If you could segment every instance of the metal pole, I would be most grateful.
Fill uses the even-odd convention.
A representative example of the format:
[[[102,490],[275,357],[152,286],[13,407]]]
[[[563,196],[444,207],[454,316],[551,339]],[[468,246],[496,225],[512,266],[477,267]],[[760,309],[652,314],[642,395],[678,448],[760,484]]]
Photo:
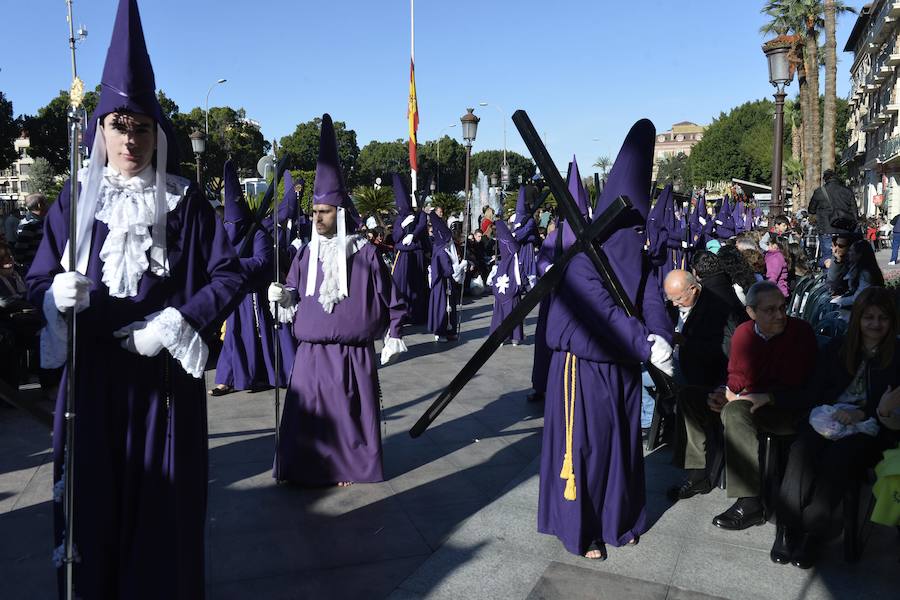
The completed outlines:
[[[772,179],[771,185],[772,189],[772,197],[770,206],[772,214],[776,216],[783,214],[783,200],[781,196],[782,163],[783,143],[783,134],[784,122],[783,113],[784,101],[786,96],[783,87],[779,87],[775,95],[775,120],[774,129],[773,152]]]
[[[468,236],[471,229],[471,193],[470,170],[470,163],[472,143],[467,140],[466,149],[465,190],[466,203],[464,213],[465,220],[464,225],[464,240],[462,260],[467,260],[467,252]],[[465,288],[465,277],[464,277],[458,305],[456,330],[458,336],[461,328],[461,310]]]
[[[64,477],[64,504],[63,509],[65,521],[64,543],[65,595],[66,600],[74,600],[74,564],[76,560],[74,541],[74,503],[75,397],[77,384],[76,377],[76,357],[77,323],[75,306],[66,312],[67,338],[65,422]],[[77,76],[75,52],[74,22],[72,10],[72,0],[67,0],[67,15],[69,23],[71,60],[73,77],[70,99],[71,106],[68,117],[70,141],[70,195],[68,271],[73,272],[77,269],[77,216],[79,185],[78,181],[81,153],[80,147],[86,115],[81,107],[83,84]]]
[[[441,164],[440,153],[440,148],[441,140],[439,135],[437,143],[437,176],[436,189],[439,193],[440,189],[440,168]]]
[[[278,303],[273,303],[273,313],[275,317],[273,325],[274,329],[273,342],[273,355],[275,375],[274,380],[274,401],[275,423],[274,439],[275,443],[275,462],[276,482],[282,481],[280,470],[279,445],[280,441],[279,421],[280,411],[280,344],[279,340],[281,325],[279,317],[279,307]],[[277,141],[273,139],[272,145],[273,165],[275,165],[273,181],[273,204],[274,244],[274,274],[276,282],[280,282],[280,248],[279,239],[280,235],[279,212],[280,205],[277,201],[278,170],[277,165]]]
[[[196,161],[196,174],[197,178],[198,186],[200,186],[202,191],[201,172],[201,160],[200,153],[195,153]]]

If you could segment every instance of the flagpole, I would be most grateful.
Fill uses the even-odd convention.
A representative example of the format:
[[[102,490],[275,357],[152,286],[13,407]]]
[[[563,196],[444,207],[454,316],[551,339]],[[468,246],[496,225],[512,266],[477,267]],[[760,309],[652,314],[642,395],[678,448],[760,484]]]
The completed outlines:
[[[410,137],[409,142],[411,177],[411,200],[413,209],[417,208],[417,188],[416,133],[416,121],[418,117],[417,100],[415,96],[414,69],[414,0],[410,0],[410,40],[411,44],[410,49],[410,97],[409,109],[410,113],[408,117],[410,122]]]

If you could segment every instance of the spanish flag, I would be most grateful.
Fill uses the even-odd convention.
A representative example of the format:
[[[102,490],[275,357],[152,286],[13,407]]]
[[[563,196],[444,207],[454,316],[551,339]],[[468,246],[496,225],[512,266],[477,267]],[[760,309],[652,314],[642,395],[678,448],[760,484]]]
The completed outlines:
[[[410,68],[410,77],[408,107],[409,141],[409,161],[412,174],[413,188],[414,192],[416,188],[416,174],[417,170],[416,149],[417,140],[416,138],[419,119],[417,104],[415,81],[414,61],[411,57]]]

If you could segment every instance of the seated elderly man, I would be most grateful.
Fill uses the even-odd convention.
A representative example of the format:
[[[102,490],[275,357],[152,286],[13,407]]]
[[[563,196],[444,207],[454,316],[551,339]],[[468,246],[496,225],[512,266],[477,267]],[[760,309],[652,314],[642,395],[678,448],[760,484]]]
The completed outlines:
[[[710,395],[708,403],[710,409],[719,413],[724,426],[727,497],[737,499],[729,509],[714,518],[713,525],[724,529],[737,530],[764,523],[765,517],[760,495],[761,486],[758,433],[764,431],[782,435],[792,433],[796,422],[804,417],[809,408],[807,398],[802,389],[813,371],[817,349],[815,335],[810,325],[803,320],[786,316],[786,300],[774,282],[762,281],[752,285],[746,296],[746,310],[751,320],[739,326],[732,335],[726,386]]]
[[[786,300],[776,285],[769,281],[761,281],[751,286],[746,296],[746,311],[751,320],[738,326],[731,338],[726,385],[709,395],[707,402],[708,410],[719,414],[724,430],[726,485],[727,497],[737,499],[730,508],[714,518],[713,525],[724,529],[739,530],[764,523],[765,517],[760,492],[761,487],[758,433],[764,431],[780,434],[792,433],[797,420],[803,417],[809,407],[802,389],[813,370],[817,348],[815,336],[807,322],[786,315]],[[702,428],[698,414],[685,412],[686,427]]]
[[[688,472],[688,478],[682,485],[669,490],[669,498],[674,501],[709,492],[721,469],[722,459],[721,425],[715,414],[707,408],[707,395],[726,381],[730,340],[736,328],[746,317],[729,284],[726,288],[733,300],[706,285],[706,279],[699,281],[689,271],[673,270],[665,278],[664,289],[667,298],[678,311],[675,338],[675,375],[679,391],[677,401],[680,414],[686,415],[684,447],[676,451],[676,458]]]

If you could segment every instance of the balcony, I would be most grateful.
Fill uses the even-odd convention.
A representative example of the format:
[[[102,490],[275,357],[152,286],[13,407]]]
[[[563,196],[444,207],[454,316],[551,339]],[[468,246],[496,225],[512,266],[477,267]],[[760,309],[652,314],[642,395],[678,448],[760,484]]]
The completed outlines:
[[[900,112],[900,104],[895,100],[888,104],[884,108],[885,113],[896,113]]]
[[[878,160],[882,163],[886,163],[900,158],[900,136],[896,136],[883,142],[880,147]]]

